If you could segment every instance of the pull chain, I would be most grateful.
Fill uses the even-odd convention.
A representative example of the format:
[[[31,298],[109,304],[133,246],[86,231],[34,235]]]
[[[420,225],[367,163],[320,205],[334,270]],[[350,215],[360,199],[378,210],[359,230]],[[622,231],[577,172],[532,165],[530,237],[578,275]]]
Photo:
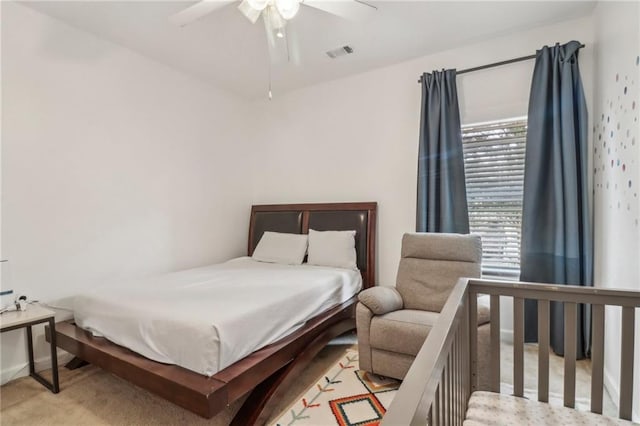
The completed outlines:
[[[269,52],[268,56],[268,60],[269,64],[268,65],[268,80],[269,78],[268,87],[268,98],[270,102],[272,99],[272,67],[271,52]]]

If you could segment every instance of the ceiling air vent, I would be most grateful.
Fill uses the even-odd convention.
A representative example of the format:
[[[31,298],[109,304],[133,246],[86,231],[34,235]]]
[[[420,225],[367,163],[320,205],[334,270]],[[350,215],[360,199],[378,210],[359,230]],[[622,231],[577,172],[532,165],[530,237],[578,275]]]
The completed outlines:
[[[326,53],[330,58],[335,59],[335,58],[353,53],[353,48],[350,46],[346,45],[339,48],[332,50],[326,52]]]

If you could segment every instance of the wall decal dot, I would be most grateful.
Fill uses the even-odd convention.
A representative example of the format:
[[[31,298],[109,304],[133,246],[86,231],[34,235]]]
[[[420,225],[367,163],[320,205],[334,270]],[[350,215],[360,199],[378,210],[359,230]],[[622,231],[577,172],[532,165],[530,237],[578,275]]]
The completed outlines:
[[[617,130],[620,130],[620,123],[618,123],[617,126]]]
[[[640,63],[640,54],[638,57],[637,55],[636,61],[636,65],[639,65]]]
[[[619,74],[616,74],[616,82],[620,81],[619,80]]]
[[[630,179],[628,182],[628,187],[631,188],[632,186],[632,182]]]
[[[624,89],[624,93],[626,96],[627,92],[627,86],[625,86]]]
[[[614,164],[614,160],[612,158],[611,162],[611,166],[612,168]]]
[[[634,100],[632,103],[632,109],[635,109],[636,103]]]
[[[601,119],[602,122],[604,119],[604,114],[602,114]]]
[[[614,131],[613,133],[613,129],[610,133],[610,136],[613,137]]]
[[[610,117],[608,115],[607,117],[607,123],[611,122],[610,121]]]
[[[626,164],[623,163],[622,166],[622,170],[623,172],[626,171]]]

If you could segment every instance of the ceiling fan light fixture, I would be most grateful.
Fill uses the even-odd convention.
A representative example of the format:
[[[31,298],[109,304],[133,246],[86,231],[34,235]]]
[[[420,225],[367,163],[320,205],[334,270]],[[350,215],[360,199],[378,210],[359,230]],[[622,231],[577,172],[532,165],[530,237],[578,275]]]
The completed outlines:
[[[280,16],[285,20],[289,20],[296,16],[299,10],[300,6],[300,0],[275,0],[275,5]]]
[[[281,30],[286,26],[286,22],[283,18],[279,13],[274,5],[269,5],[264,12],[264,18],[268,23],[272,31],[277,32]]]

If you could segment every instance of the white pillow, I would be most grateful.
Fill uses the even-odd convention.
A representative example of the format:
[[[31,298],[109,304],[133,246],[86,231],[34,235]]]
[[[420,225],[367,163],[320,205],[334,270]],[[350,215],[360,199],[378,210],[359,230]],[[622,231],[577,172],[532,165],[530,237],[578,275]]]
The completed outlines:
[[[293,265],[300,265],[303,261],[307,250],[308,240],[308,236],[303,234],[297,234],[281,233],[266,231],[262,236],[253,253],[252,259],[263,262],[275,263]]]
[[[355,239],[356,231],[317,231],[309,229],[308,263],[313,265],[334,267],[357,270],[357,258],[355,246]]]

